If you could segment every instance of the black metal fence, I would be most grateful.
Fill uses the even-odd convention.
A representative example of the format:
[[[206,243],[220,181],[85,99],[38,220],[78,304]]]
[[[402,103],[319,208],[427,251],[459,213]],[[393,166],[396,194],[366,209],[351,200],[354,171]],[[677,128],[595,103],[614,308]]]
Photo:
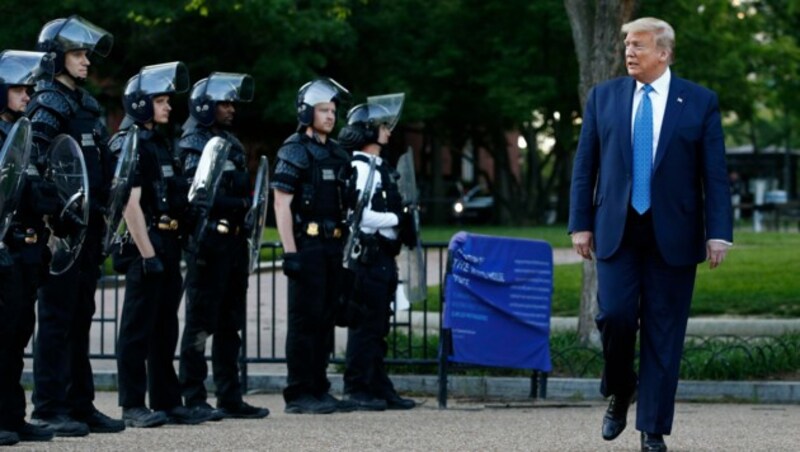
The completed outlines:
[[[287,285],[279,266],[281,245],[278,241],[262,244],[262,258],[257,270],[250,278],[250,287],[248,292],[246,321],[242,336],[243,340],[241,360],[242,372],[246,377],[248,364],[286,363],[284,351]],[[438,342],[441,312],[429,312],[427,299],[410,309],[396,312],[392,318],[387,364],[437,364],[436,351]],[[98,360],[116,360],[116,343],[124,295],[124,277],[114,274],[107,265],[106,272],[100,279],[96,295],[96,310],[93,320],[90,345],[90,358]],[[441,285],[445,273],[447,243],[429,243],[424,245],[428,282]],[[332,362],[343,363],[343,349],[335,345]],[[335,342],[341,343],[344,329],[337,329]],[[179,313],[183,325],[184,311],[182,307]],[[32,353],[33,343],[28,350],[28,358]]]
[[[794,336],[784,337],[718,337],[714,338],[694,337],[687,338],[682,367],[682,378],[695,379],[719,378],[724,379],[740,379],[752,374],[753,369],[770,372],[796,369],[800,362],[795,349],[800,339]],[[286,279],[278,267],[281,244],[275,242],[262,245],[262,260],[256,273],[251,275],[241,356],[242,380],[246,384],[249,365],[286,363],[284,348],[286,321]],[[441,308],[444,304],[443,292],[434,286],[442,287],[447,265],[447,243],[425,243],[425,260],[430,294],[439,298],[438,309],[430,310],[432,300],[426,299],[411,309],[396,312],[392,319],[386,363],[390,365],[408,367],[409,371],[434,372],[439,363],[438,352],[441,335]],[[124,292],[124,278],[107,273],[99,282],[90,343],[90,358],[98,360],[116,360],[116,344]],[[602,368],[602,353],[595,348],[584,346],[577,343],[554,343],[551,339],[551,356],[555,376],[586,378],[597,378]],[[337,327],[332,363],[343,364],[343,350],[342,341],[346,336],[346,330]],[[31,356],[32,344],[27,351]],[[183,308],[179,317],[183,319]]]

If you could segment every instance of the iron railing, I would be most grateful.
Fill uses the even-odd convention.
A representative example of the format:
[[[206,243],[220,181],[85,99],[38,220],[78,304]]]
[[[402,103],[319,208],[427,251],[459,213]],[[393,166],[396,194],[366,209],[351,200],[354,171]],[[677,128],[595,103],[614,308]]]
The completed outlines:
[[[262,244],[262,259],[257,272],[251,275],[247,303],[247,311],[240,362],[242,373],[242,381],[246,385],[249,366],[264,364],[285,364],[284,345],[285,341],[286,279],[278,267],[281,245],[277,242]],[[688,337],[682,360],[682,379],[704,379],[710,375],[722,379],[738,379],[747,374],[746,370],[757,368],[769,372],[771,367],[786,366],[786,359],[790,360],[788,367],[800,365],[793,351],[798,339],[794,337],[750,337],[727,336],[723,337]],[[412,310],[398,311],[392,318],[386,364],[394,366],[423,366],[409,368],[435,372],[439,364],[438,353],[441,330],[441,308],[444,304],[443,290],[438,290],[439,309],[429,312],[429,299],[424,300]],[[116,343],[124,294],[124,278],[113,274],[106,274],[101,278],[95,299],[97,308],[93,320],[90,344],[90,358],[97,360],[116,360]],[[601,350],[575,342],[550,345],[554,376],[585,378],[595,378],[599,376],[603,360]],[[447,244],[442,242],[424,244],[428,285],[442,287],[447,266]],[[346,337],[346,330],[337,328],[335,344],[331,362],[342,365],[344,352],[341,340]],[[27,358],[32,355],[33,340],[26,351]],[[182,308],[179,313],[182,328],[184,313]]]

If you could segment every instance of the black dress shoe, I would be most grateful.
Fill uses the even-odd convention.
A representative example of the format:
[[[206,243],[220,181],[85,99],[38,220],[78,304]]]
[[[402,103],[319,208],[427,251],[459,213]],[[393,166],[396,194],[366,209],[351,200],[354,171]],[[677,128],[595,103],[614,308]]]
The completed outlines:
[[[270,412],[267,408],[256,407],[244,402],[240,402],[239,404],[231,405],[219,405],[218,409],[224,417],[239,419],[257,419],[266,418]]]
[[[642,432],[641,435],[641,452],[667,452],[667,447],[661,434],[653,434]]]
[[[396,392],[386,398],[387,408],[390,410],[408,410],[412,409],[416,406],[416,402],[414,400],[400,397]]]
[[[86,424],[92,433],[116,433],[125,430],[125,421],[111,418],[98,410],[95,410],[87,415],[81,415],[73,414],[73,418],[77,421]]]
[[[78,437],[87,436],[90,431],[87,424],[80,422],[65,414],[60,414],[49,417],[35,417],[31,419],[31,423],[39,427],[45,428],[53,432],[56,437]]]
[[[383,411],[387,409],[387,404],[385,400],[374,397],[366,393],[360,392],[356,392],[345,395],[346,399],[356,404],[356,410],[363,411]]]
[[[122,409],[122,418],[126,426],[137,428],[152,428],[160,426],[168,422],[168,418],[165,412],[161,411],[153,411],[143,406],[138,407],[127,407]]]
[[[19,437],[20,441],[27,442],[44,442],[52,440],[55,434],[51,430],[38,426],[23,421],[21,424],[14,429]]]
[[[610,441],[618,437],[625,429],[627,422],[627,414],[629,406],[636,400],[636,391],[632,395],[625,397],[619,397],[612,394],[608,409],[603,417],[602,434],[603,439]]]
[[[0,446],[9,446],[14,445],[20,442],[20,439],[17,433],[15,432],[0,430]]]

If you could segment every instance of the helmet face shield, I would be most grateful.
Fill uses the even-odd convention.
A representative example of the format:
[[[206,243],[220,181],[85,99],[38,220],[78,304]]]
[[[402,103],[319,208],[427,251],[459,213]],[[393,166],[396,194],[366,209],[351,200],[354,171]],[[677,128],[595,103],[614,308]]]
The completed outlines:
[[[136,121],[144,123],[153,119],[153,98],[162,95],[168,95],[185,92],[189,86],[188,68],[181,62],[177,61],[143,67],[138,74],[134,76],[127,82],[123,96],[123,106],[127,115]]]
[[[34,86],[38,81],[49,79],[53,71],[54,62],[48,54],[40,52],[10,50],[0,53],[0,83],[9,86]]]
[[[333,79],[326,78],[312,81],[303,88],[302,87],[299,103],[305,104],[312,107],[318,104],[327,102],[348,103],[350,99],[350,95],[349,91]]]
[[[182,93],[188,90],[189,84],[189,79],[188,70],[182,61],[172,62],[142,67],[138,76],[139,80],[135,87],[126,86],[126,94],[130,94],[129,89],[137,90],[143,95],[151,95]]]
[[[110,33],[86,20],[79,16],[70,16],[62,26],[55,37],[55,39],[61,47],[64,52],[79,50],[87,50],[105,57],[109,54],[113,45],[113,37]]]
[[[405,93],[395,93],[385,95],[371,96],[367,98],[367,105],[370,110],[370,119],[373,123],[378,125],[383,124],[392,132],[397,124],[401,115],[405,97]]]
[[[205,95],[208,100],[219,102],[251,102],[254,96],[254,82],[252,77],[247,74],[232,73],[214,72],[209,76],[205,85]],[[193,90],[192,97],[196,95],[199,97],[204,93],[195,93]]]

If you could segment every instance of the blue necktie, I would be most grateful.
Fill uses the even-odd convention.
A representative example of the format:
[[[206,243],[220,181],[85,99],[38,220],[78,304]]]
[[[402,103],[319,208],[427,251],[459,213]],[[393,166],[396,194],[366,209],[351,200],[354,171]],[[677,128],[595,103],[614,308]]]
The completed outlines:
[[[634,121],[633,142],[633,190],[631,204],[638,213],[643,214],[650,208],[651,198],[651,179],[653,155],[653,123],[652,104],[648,94],[654,90],[648,83],[643,86],[644,92],[638,107]]]

